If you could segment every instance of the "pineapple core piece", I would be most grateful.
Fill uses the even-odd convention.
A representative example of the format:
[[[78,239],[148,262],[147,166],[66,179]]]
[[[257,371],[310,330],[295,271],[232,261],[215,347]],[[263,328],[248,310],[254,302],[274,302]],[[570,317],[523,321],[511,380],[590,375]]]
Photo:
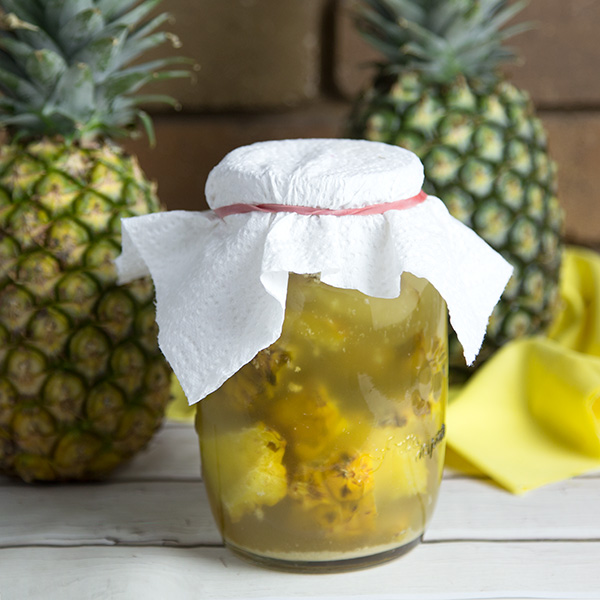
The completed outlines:
[[[220,488],[219,496],[232,522],[237,522],[244,516],[252,513],[260,519],[263,507],[275,505],[287,495],[287,468],[282,464],[286,443],[276,431],[260,422],[254,426],[213,436],[209,434],[203,441],[203,448],[208,449],[203,455],[202,467],[204,476],[212,485]]]
[[[318,524],[319,528],[330,534],[345,536],[362,533],[375,528],[377,513],[372,492],[373,483],[371,458],[363,454],[348,455],[343,454],[327,465],[302,465],[292,476],[290,487],[290,496],[302,510],[306,512],[314,523]]]

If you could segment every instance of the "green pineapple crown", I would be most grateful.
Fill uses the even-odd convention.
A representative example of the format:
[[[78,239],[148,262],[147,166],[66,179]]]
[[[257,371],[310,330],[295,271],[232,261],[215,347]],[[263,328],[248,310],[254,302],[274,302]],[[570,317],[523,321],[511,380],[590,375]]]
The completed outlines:
[[[168,41],[179,47],[178,39],[168,32],[156,31],[169,17],[166,13],[150,18],[150,14],[162,0],[10,0],[0,0],[0,125],[6,127],[14,139],[48,136],[60,136],[71,142],[78,141],[85,143],[101,137],[113,138],[131,135],[136,122],[141,121],[152,144],[154,137],[151,119],[139,106],[148,102],[164,102],[177,106],[170,96],[137,94],[138,90],[151,81],[189,76],[189,70],[166,68],[174,64],[188,63],[187,59],[175,56],[131,65],[149,50]]]
[[[485,84],[493,85],[498,79],[498,65],[515,59],[515,52],[503,45],[507,39],[531,27],[523,23],[505,27],[508,22],[527,5],[527,0],[510,3],[506,0],[361,0],[362,5],[357,14],[357,25],[363,36],[389,60],[383,67],[386,72],[417,71],[429,82],[441,84],[450,83],[459,76]]]

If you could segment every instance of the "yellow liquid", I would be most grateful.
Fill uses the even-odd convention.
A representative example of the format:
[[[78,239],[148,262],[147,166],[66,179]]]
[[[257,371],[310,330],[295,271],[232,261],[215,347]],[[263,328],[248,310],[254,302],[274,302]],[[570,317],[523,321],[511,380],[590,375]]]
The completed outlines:
[[[401,297],[389,300],[369,297],[359,292],[326,286],[315,277],[291,275],[282,336],[198,405],[197,428],[200,439],[204,479],[214,515],[226,543],[241,552],[269,559],[316,563],[364,557],[403,547],[421,536],[433,510],[441,476],[444,448],[444,418],[447,390],[446,307],[432,285],[407,273],[403,276]]]

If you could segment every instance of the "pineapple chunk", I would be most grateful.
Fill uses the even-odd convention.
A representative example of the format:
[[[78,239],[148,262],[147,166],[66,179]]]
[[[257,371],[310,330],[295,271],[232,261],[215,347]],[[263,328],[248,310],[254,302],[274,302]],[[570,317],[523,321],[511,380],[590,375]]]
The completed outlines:
[[[407,436],[406,429],[391,426],[374,429],[367,440],[364,452],[370,456],[373,466],[373,490],[376,504],[378,508],[388,503],[403,498],[427,493],[428,473],[426,461],[418,458],[419,446],[413,436]]]
[[[293,475],[290,485],[290,497],[308,508],[323,504],[358,501],[369,493],[373,488],[372,463],[370,457],[364,454],[350,456],[343,454],[337,460],[325,466],[319,465],[301,465]]]
[[[362,454],[352,457],[344,456],[323,474],[324,481],[332,496],[340,502],[353,501],[359,500],[373,488],[372,465],[372,461],[369,456]]]
[[[263,508],[275,505],[287,495],[287,469],[282,463],[286,445],[285,440],[274,430],[259,422],[255,426],[219,434],[205,434],[201,440],[203,475],[213,489],[220,489],[218,494],[232,522],[236,522],[249,513],[260,519],[263,515]]]
[[[335,446],[340,443],[339,438],[343,435],[348,435],[350,425],[340,412],[338,404],[331,396],[324,386],[310,382],[303,385],[296,385],[292,382],[288,387],[288,393],[276,399],[268,409],[265,420],[283,434],[290,445],[289,450],[299,461],[310,461],[327,457]]]
[[[351,456],[343,454],[335,461],[326,466],[303,465],[293,476],[290,485],[290,496],[319,528],[331,534],[344,536],[361,533],[374,528],[377,515],[372,491],[373,485],[371,458],[363,454]]]
[[[279,372],[290,360],[290,354],[277,346],[273,345],[257,354],[255,358],[239,370],[235,376],[229,379],[223,384],[218,393],[222,402],[226,402],[228,410],[244,415],[253,414],[256,405],[263,403],[267,400],[272,398],[278,383]]]

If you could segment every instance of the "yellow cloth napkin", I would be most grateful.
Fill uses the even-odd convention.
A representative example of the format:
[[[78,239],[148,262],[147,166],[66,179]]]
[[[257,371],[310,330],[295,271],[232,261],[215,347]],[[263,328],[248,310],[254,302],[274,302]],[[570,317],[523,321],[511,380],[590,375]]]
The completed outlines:
[[[590,250],[569,247],[565,252],[561,275],[561,294],[563,306],[547,337],[528,338],[507,344],[480,368],[462,389],[455,392],[447,417],[449,448],[512,492],[520,493],[591,470],[600,469],[600,256]],[[458,467],[455,456],[450,452],[449,464]]]

